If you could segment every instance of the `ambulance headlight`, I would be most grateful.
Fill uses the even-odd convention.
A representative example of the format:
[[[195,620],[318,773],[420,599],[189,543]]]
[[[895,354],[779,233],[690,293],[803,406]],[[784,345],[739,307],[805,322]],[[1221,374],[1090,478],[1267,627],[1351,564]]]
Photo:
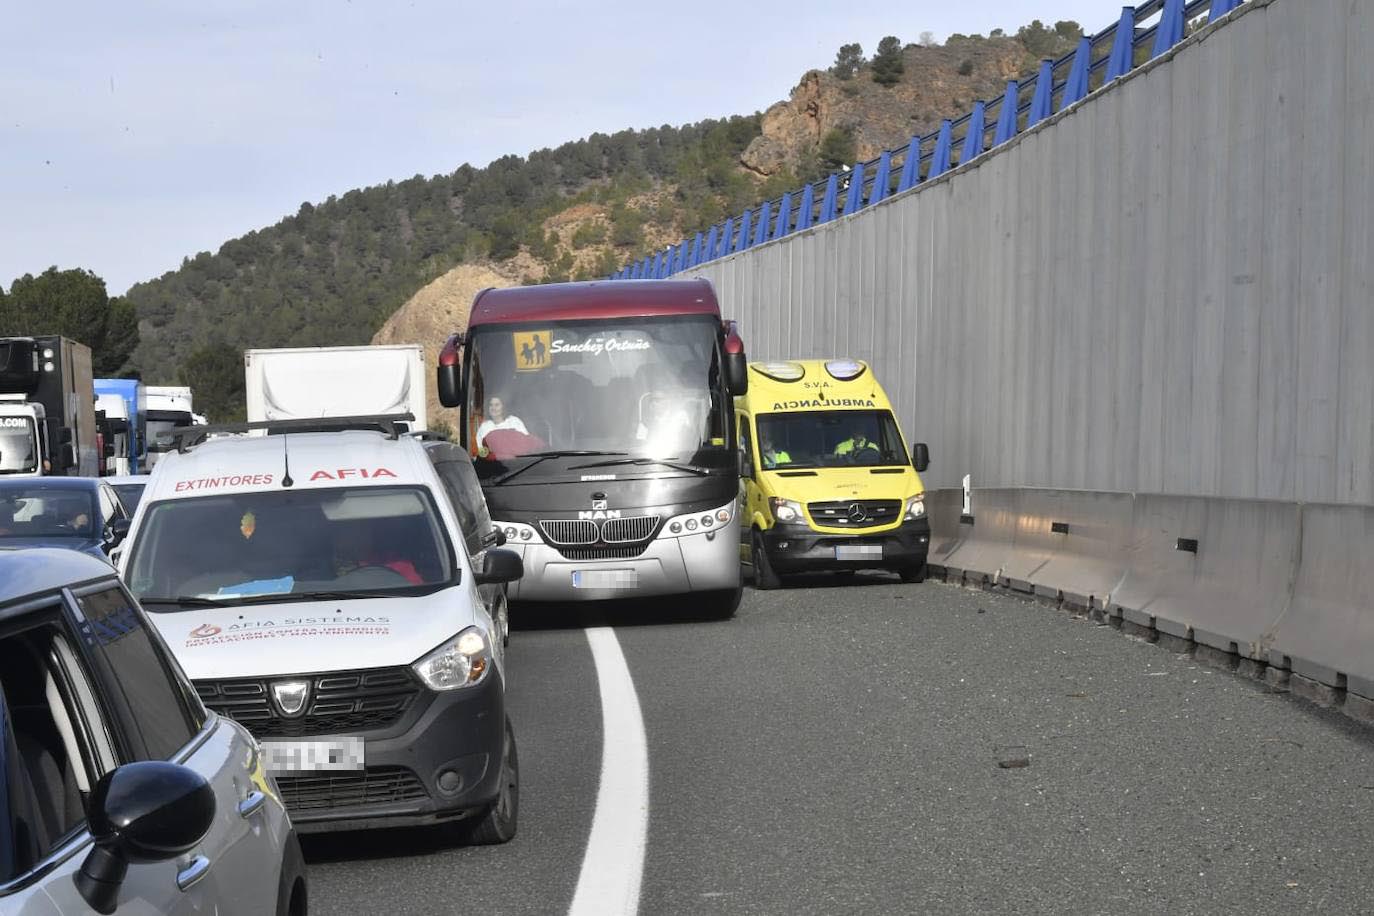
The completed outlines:
[[[911,520],[921,519],[925,517],[924,495],[922,494],[910,498],[907,503],[904,519]]]
[[[436,648],[413,665],[413,669],[425,684],[435,691],[444,691],[477,685],[484,679],[491,667],[492,661],[489,643],[481,628],[471,627],[461,632],[456,638]]]
[[[770,497],[769,501],[772,514],[778,522],[786,523],[804,521],[802,506],[796,501],[774,497]]]

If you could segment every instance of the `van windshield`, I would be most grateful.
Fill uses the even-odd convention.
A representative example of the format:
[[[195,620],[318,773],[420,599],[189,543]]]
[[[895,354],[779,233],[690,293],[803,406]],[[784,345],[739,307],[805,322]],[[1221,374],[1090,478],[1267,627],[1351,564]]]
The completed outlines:
[[[235,604],[255,599],[304,600],[326,593],[337,598],[423,593],[451,582],[456,572],[451,544],[428,492],[414,487],[370,487],[229,494],[150,503],[131,549],[128,582],[132,591],[154,611],[176,610],[175,600]]]
[[[763,470],[779,470],[845,466],[890,466],[911,464],[891,411],[836,410],[790,413],[763,414],[758,417],[758,459]]]

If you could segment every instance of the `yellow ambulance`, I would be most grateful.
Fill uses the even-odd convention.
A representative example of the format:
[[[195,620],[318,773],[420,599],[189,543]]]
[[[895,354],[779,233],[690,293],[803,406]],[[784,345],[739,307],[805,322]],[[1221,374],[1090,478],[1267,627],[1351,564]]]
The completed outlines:
[[[925,443],[915,443],[909,454],[888,398],[866,362],[848,359],[751,362],[747,394],[734,400],[741,452],[741,560],[752,569],[757,589],[777,588],[784,574],[812,571],[851,572],[860,568],[893,570],[908,582],[924,579],[930,532],[919,473],[929,465],[929,450]]]

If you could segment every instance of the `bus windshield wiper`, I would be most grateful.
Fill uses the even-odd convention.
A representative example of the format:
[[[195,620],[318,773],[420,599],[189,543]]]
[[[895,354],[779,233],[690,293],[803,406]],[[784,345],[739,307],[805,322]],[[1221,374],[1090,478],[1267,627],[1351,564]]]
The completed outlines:
[[[532,458],[533,460],[488,482],[486,486],[498,486],[518,475],[546,459],[556,457],[577,457],[623,455],[628,453],[613,451],[587,450],[550,450],[546,451],[528,453],[515,457],[522,458]]]
[[[585,464],[570,466],[570,470],[633,465],[638,466],[653,464],[701,476],[710,476],[712,472],[706,468],[667,460],[648,457],[627,457],[614,460],[589,463]]]

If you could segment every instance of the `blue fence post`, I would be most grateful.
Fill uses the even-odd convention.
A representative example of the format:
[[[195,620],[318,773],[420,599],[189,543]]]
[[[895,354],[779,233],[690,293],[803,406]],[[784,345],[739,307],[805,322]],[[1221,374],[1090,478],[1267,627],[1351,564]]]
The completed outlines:
[[[824,223],[834,219],[836,214],[838,187],[838,175],[833,173],[827,179],[826,186],[817,223]]]
[[[876,204],[887,196],[891,178],[891,152],[883,151],[880,155],[868,201],[868,205]]]
[[[666,278],[671,275],[672,271],[673,256],[674,250],[674,246],[667,246],[664,251],[664,257],[660,269],[660,278]]]
[[[661,252],[656,252],[649,269],[648,276],[651,279],[657,279],[659,276],[661,256]]]
[[[752,243],[751,233],[752,217],[752,209],[746,208],[741,217],[739,232],[734,246],[732,250],[736,252],[742,251],[750,247]]]
[[[718,227],[714,224],[709,228],[704,248],[698,263],[703,263],[712,260],[717,257],[718,237]]]
[[[670,276],[679,272],[685,267],[683,261],[686,251],[686,243],[685,240],[674,247],[669,274]]]
[[[686,267],[695,267],[699,262],[703,237],[704,236],[699,230],[695,235],[690,247],[686,262]]]
[[[724,222],[720,241],[720,245],[717,256],[723,256],[731,252],[731,246],[734,228],[734,218],[730,217]]]
[[[921,137],[916,136],[911,138],[904,160],[903,168],[898,183],[898,192],[906,191],[920,182]]]
[[[812,212],[814,208],[814,186],[808,183],[802,190],[800,202],[798,208],[798,215],[794,231],[801,231],[809,228],[812,224]]]
[[[1017,132],[1018,109],[1019,103],[1019,84],[1017,80],[1009,80],[1001,105],[996,132],[994,139],[994,145],[999,146],[1013,138]]]
[[[633,270],[632,279],[644,279],[647,267],[647,256],[636,261]]]
[[[789,190],[782,195],[779,205],[779,211],[771,239],[778,239],[787,235],[790,229],[792,202],[792,195]]]
[[[1079,42],[1074,55],[1070,72],[1064,90],[1060,106],[1060,111],[1087,96],[1089,87],[1089,76],[1091,64],[1091,40],[1084,36]]]
[[[865,179],[865,164],[860,162],[855,164],[849,175],[849,181],[843,209],[843,215],[850,215],[863,207],[863,187]]]
[[[1053,62],[1049,60],[1042,60],[1036,83],[1028,119],[1028,128],[1049,117],[1052,112],[1053,82]]]
[[[1239,6],[1244,0],[1212,0],[1208,20],[1209,24],[1216,21],[1226,15]]]
[[[983,152],[983,146],[986,114],[985,109],[985,102],[980,100],[975,103],[968,122],[965,139],[960,160],[960,166],[971,161]]]
[[[1169,50],[1183,38],[1184,28],[1184,0],[1166,0],[1156,32],[1155,42],[1151,55],[1152,59],[1159,56]]]
[[[949,170],[952,150],[952,122],[946,118],[941,125],[937,139],[928,177],[935,178]]]
[[[769,237],[769,225],[771,221],[771,201],[764,201],[760,207],[757,225],[755,229],[753,244],[758,245],[768,241]]]
[[[1135,8],[1127,6],[1123,8],[1120,20],[1117,26],[1109,59],[1106,81],[1110,82],[1127,74],[1133,66]]]

